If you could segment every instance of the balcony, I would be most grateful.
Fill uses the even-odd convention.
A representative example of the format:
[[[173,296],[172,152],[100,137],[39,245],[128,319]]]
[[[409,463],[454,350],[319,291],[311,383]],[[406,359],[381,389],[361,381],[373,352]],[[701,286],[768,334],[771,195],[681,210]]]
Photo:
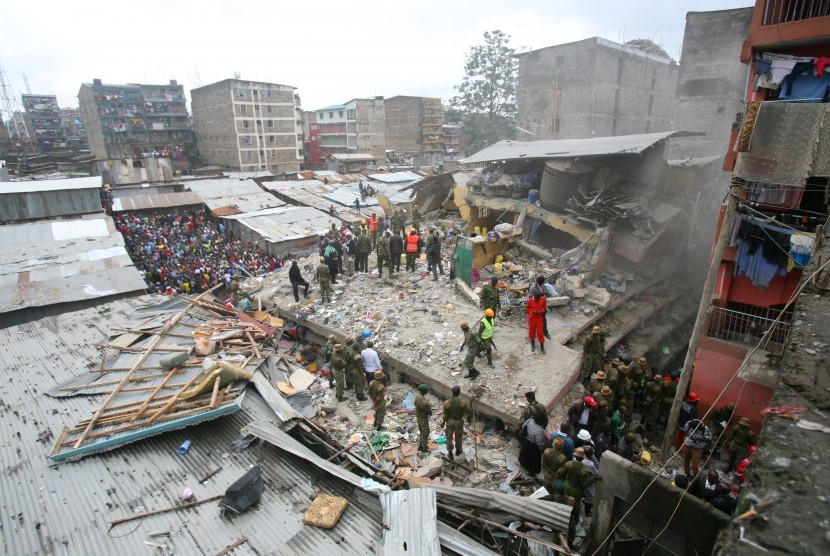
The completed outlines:
[[[792,311],[783,312],[778,309],[760,307],[746,304],[732,302],[726,307],[710,306],[707,332],[707,336],[725,341],[752,347],[758,345],[767,333],[766,340],[760,346],[761,350],[777,355],[782,354],[790,331]],[[781,320],[776,322],[780,315]]]
[[[764,9],[761,22],[762,26],[774,25],[816,18],[819,17],[830,16],[830,3],[825,1],[807,0],[768,0],[764,5]]]

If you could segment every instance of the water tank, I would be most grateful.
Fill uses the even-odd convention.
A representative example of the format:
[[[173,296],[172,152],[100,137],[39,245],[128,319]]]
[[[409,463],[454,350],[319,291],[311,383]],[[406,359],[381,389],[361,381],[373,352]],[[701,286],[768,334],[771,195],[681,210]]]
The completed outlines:
[[[568,200],[575,195],[580,187],[589,183],[592,176],[592,168],[577,161],[566,159],[554,159],[546,162],[542,178],[540,192],[541,207],[547,210],[557,212],[563,212]]]

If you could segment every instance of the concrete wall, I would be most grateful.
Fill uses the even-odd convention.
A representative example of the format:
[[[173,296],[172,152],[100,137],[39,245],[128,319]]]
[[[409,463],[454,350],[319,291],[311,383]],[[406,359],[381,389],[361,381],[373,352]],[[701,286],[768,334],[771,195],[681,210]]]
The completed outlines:
[[[672,486],[664,479],[659,479],[648,487],[655,475],[651,470],[630,462],[607,450],[601,459],[599,471],[604,480],[597,484],[590,552],[594,553],[619,519],[645,491],[644,495],[624,521],[626,525],[644,537],[653,538],[663,529],[670,516],[674,514],[669,527],[658,539],[658,543],[677,554],[690,555],[711,553],[720,530],[728,524],[729,519],[727,515],[714,509],[692,495],[685,495],[677,507],[683,491]],[[598,554],[607,554],[608,544],[604,544]]]
[[[385,134],[385,100],[381,97],[374,99],[357,99],[356,108],[356,127],[358,151],[371,153],[380,164],[385,160],[386,143]]]
[[[385,100],[385,124],[386,148],[401,153],[415,153],[420,154],[422,150],[421,139],[421,126],[423,107],[423,101],[421,97],[405,96],[396,96]]]
[[[270,170],[275,173],[296,172],[300,168],[302,144],[302,130],[298,127],[297,99],[292,86],[236,80],[226,80],[191,90],[194,130],[196,134],[200,156],[205,163],[219,165],[244,171]]]
[[[686,17],[686,24],[682,49],[675,112],[675,129],[704,132],[706,136],[675,138],[671,140],[670,159],[724,155],[727,149],[732,124],[736,114],[742,110],[741,101],[744,96],[748,67],[740,62],[741,49],[752,18],[753,11],[752,7],[709,12],[689,12]]]
[[[94,92],[90,84],[83,84],[78,93],[79,105],[87,132],[87,139],[90,151],[97,159],[107,159],[108,155],[103,136],[103,131],[100,119],[97,112],[97,107],[94,96]]]
[[[670,60],[595,37],[590,39],[520,54],[517,97],[519,126],[535,134],[532,139],[582,138],[655,132],[672,129],[678,66]],[[528,139],[522,133],[520,139]]]

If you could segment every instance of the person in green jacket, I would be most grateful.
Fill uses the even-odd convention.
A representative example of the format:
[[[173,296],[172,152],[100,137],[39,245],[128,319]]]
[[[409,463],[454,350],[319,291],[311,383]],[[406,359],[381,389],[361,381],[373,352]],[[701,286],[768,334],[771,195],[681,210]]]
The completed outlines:
[[[385,395],[386,387],[383,380],[385,375],[382,371],[378,370],[374,372],[374,378],[369,385],[369,396],[373,403],[375,422],[375,430],[380,431],[386,414],[386,404]]]
[[[462,332],[464,336],[464,341],[459,351],[463,351],[466,347],[467,351],[464,361],[464,365],[467,370],[467,374],[463,378],[475,379],[480,373],[474,366],[476,356],[478,352],[479,344],[479,337],[475,332],[471,331],[468,323],[464,321],[461,325]]]
[[[541,463],[542,470],[545,472],[543,485],[551,496],[555,496],[562,493],[560,488],[557,488],[557,474],[560,468],[568,461],[566,456],[561,451],[564,445],[564,440],[561,438],[554,438],[552,447],[547,448],[543,453]]]
[[[415,397],[415,413],[419,431],[419,452],[428,452],[428,444],[430,431],[429,420],[433,413],[432,406],[425,397],[428,391],[428,386],[425,384],[420,384],[418,388],[419,393]]]
[[[750,423],[748,418],[742,417],[735,426],[732,431],[730,438],[728,454],[728,465],[727,472],[733,471],[737,462],[746,456],[748,448],[756,444],[756,436],[750,427]]]
[[[585,488],[597,481],[602,481],[601,475],[592,475],[584,465],[583,467],[582,461],[585,457],[584,451],[581,447],[574,450],[574,459],[568,462],[558,470],[557,476],[565,481],[564,487],[566,495],[573,499],[574,503],[570,517],[567,539],[570,544],[574,541],[576,531],[576,527],[579,520],[583,497]]]
[[[468,403],[460,398],[460,387],[456,385],[452,389],[452,398],[444,403],[442,426],[445,426],[445,434],[449,460],[454,460],[453,449],[455,446],[455,455],[461,455],[464,428],[463,421],[468,412]]]
[[[317,269],[317,279],[319,284],[320,290],[321,301],[326,302],[330,302],[332,292],[330,284],[330,274],[329,267],[326,265],[324,257],[320,257],[320,263]]]

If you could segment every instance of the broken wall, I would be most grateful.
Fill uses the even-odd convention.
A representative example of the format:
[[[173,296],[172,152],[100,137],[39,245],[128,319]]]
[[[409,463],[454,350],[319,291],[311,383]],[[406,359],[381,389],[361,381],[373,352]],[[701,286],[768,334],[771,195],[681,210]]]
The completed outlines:
[[[666,479],[659,478],[650,485],[655,476],[652,470],[631,462],[607,450],[601,459],[599,473],[604,479],[597,484],[590,552],[598,554],[608,554],[608,544],[602,544],[613,527],[630,508],[635,507],[624,519],[626,526],[643,537],[654,539],[670,520],[669,527],[659,537],[658,544],[680,555],[708,554],[712,552],[719,532],[729,523],[729,517],[691,495],[681,496],[683,491],[671,486]]]

